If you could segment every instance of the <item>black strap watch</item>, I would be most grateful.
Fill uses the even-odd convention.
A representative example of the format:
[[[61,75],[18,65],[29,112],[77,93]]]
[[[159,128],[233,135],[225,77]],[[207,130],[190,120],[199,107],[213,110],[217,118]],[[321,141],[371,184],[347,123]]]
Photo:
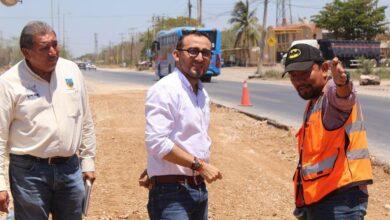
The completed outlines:
[[[194,157],[194,160],[191,166],[191,168],[192,170],[197,171],[201,169],[202,167],[202,165],[197,157]]]

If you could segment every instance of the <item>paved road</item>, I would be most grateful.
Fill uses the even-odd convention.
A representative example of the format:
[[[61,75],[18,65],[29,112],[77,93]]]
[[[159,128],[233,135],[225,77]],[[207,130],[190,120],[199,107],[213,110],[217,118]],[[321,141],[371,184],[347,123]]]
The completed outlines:
[[[253,105],[252,107],[245,107],[239,106],[241,96],[242,84],[238,82],[223,81],[216,78],[210,83],[205,84],[206,88],[210,95],[213,101],[251,113],[272,119],[284,124],[291,126],[298,127],[302,121],[302,114],[305,103],[296,93],[292,86],[254,83],[248,83],[251,101]],[[371,151],[373,155],[385,162],[390,163],[390,99],[379,97],[360,95],[359,99],[362,104],[365,117],[368,136]],[[130,82],[148,86],[152,85],[156,82],[156,78],[153,74],[137,73],[121,73],[105,71],[85,71],[84,74],[97,80],[115,83],[124,82]]]

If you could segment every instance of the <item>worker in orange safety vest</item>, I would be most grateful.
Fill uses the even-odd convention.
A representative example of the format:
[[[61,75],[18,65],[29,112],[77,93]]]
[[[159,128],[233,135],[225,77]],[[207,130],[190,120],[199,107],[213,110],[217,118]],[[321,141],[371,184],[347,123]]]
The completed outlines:
[[[294,177],[295,198],[296,208],[293,214],[299,219],[363,219],[366,214],[368,199],[367,185],[372,183],[372,170],[367,145],[366,133],[361,108],[358,102],[355,89],[340,61],[336,58],[329,62],[325,61],[319,49],[311,45],[305,44],[296,44],[290,48],[287,54],[284,75],[288,73],[291,81],[299,96],[308,102],[304,116],[303,124],[297,134],[299,161]],[[332,76],[326,74],[330,68]]]

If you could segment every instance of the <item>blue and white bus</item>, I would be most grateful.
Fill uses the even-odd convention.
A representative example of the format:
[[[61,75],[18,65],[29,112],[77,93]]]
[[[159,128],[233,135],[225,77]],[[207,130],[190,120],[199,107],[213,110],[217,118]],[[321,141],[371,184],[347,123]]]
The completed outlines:
[[[216,76],[220,74],[221,68],[221,31],[214,29],[201,28],[189,27],[179,27],[169,30],[165,30],[158,32],[155,42],[156,55],[155,62],[155,72],[158,77],[161,78],[167,75],[172,72],[175,67],[175,61],[173,57],[172,53],[175,49],[178,41],[181,36],[187,32],[197,30],[207,35],[211,39],[212,45],[212,56],[210,64],[208,69],[205,75],[201,81],[210,82],[212,76]]]

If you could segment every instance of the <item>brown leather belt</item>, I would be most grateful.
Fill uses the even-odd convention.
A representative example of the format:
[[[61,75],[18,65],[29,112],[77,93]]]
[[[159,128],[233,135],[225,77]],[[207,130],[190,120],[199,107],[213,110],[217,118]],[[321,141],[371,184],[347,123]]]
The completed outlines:
[[[11,159],[14,158],[20,158],[29,160],[33,160],[38,162],[43,163],[50,165],[61,164],[65,163],[73,157],[77,155],[73,155],[69,157],[55,157],[43,158],[37,157],[30,155],[18,155],[12,154],[10,155]]]
[[[187,184],[191,186],[197,186],[203,183],[204,183],[204,178],[200,175],[195,176],[175,175],[166,175],[162,176],[155,176],[151,177],[151,183],[154,187],[154,185],[163,184],[170,184],[174,183]]]

